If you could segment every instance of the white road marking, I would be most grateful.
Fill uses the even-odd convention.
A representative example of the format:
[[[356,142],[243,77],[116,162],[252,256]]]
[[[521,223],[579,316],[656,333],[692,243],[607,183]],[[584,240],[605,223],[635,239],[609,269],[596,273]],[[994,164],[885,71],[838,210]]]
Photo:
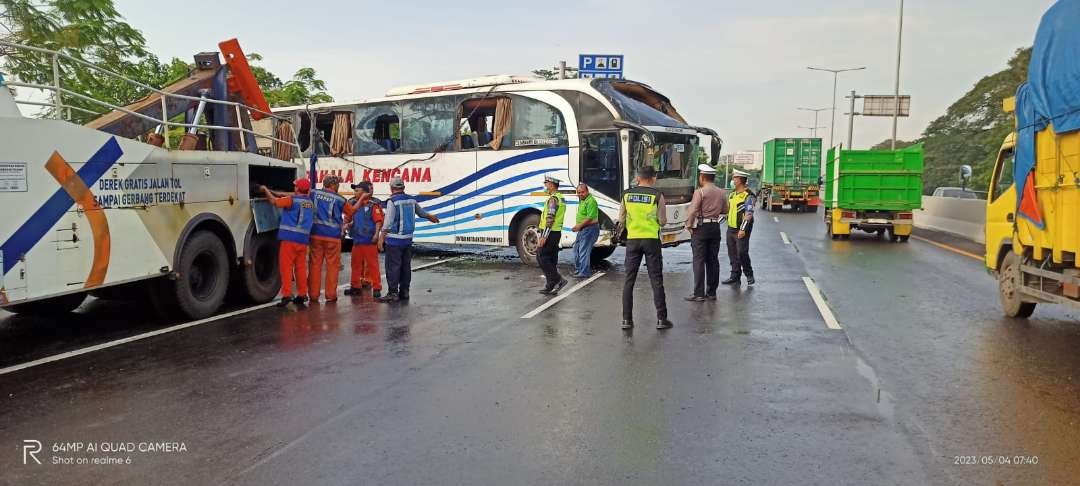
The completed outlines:
[[[595,274],[591,277],[579,283],[570,289],[547,301],[532,311],[520,317],[523,319],[529,319],[537,315],[560,301],[576,291],[586,286],[592,282],[605,275],[604,271]]]
[[[274,306],[279,302],[275,301],[241,309],[199,320],[181,324],[88,347],[79,349],[0,369],[0,375],[3,375],[57,361],[86,354],[97,351],[173,332],[248,313],[254,311]],[[441,260],[413,268],[413,272],[463,258],[469,255],[462,255],[457,257]],[[351,286],[347,283],[336,287],[341,291]]]
[[[813,280],[809,277],[804,276],[802,279],[815,304],[829,329],[840,330],[841,327],[831,310],[828,306],[819,288]]]
[[[774,222],[779,223],[779,218],[775,216],[773,217],[774,221]]]
[[[780,235],[785,245],[790,245],[791,241],[788,236],[785,232],[781,231]]]
[[[41,365],[105,349],[181,330],[254,311],[276,305],[276,301],[241,309],[211,317],[149,332],[88,347],[47,357],[32,361],[0,369],[0,375],[6,374]]]

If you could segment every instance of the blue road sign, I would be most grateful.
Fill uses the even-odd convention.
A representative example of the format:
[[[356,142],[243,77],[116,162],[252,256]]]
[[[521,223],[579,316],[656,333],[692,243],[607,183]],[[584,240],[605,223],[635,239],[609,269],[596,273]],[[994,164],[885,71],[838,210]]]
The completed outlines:
[[[579,57],[579,77],[584,78],[605,78],[624,79],[623,72],[623,55],[599,54],[581,54]]]

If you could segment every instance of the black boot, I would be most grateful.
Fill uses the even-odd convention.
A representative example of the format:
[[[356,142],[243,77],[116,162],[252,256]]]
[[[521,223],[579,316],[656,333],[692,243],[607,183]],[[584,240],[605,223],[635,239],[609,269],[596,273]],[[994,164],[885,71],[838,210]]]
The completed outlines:
[[[666,318],[662,319],[659,319],[657,325],[657,329],[669,329],[673,327],[673,323],[669,320]]]
[[[385,303],[397,302],[399,299],[399,294],[394,291],[390,291],[384,296],[380,297],[376,299],[378,302]]]
[[[350,287],[350,288],[345,290],[343,293],[348,296],[356,296],[361,295],[363,289],[354,287]]]
[[[400,289],[398,296],[398,300],[405,301],[409,300],[410,296],[409,291],[408,289],[402,289],[401,291]]]
[[[753,275],[747,275],[747,284],[750,285],[754,285],[755,283],[755,279]]]
[[[737,275],[732,275],[727,279],[722,281],[721,284],[726,285],[735,285],[740,284],[741,280],[741,277]]]
[[[306,307],[309,299],[307,296],[298,296],[293,299],[293,303],[297,306],[296,307],[301,309]]]
[[[556,294],[568,284],[568,282],[566,279],[562,279],[561,281],[557,283],[553,289],[550,292],[551,296]]]
[[[292,302],[292,298],[288,297],[282,297],[282,298],[278,304],[275,305],[278,307],[285,307],[290,303]]]
[[[624,329],[631,329],[635,326],[634,325],[633,321],[629,319],[624,319],[621,324],[621,328]]]

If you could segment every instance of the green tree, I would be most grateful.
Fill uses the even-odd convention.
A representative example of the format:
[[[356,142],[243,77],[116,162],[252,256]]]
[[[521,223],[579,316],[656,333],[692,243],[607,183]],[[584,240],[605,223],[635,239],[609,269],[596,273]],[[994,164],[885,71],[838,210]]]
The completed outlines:
[[[1026,81],[1031,52],[1030,47],[1017,50],[1005,69],[980,79],[972,89],[951,105],[943,116],[931,122],[924,131],[922,139],[925,145],[925,156],[924,191],[928,193],[936,187],[956,185],[959,167],[966,164],[973,166],[973,176],[970,186],[981,191],[987,186],[999,148],[1006,135],[1014,129],[1013,116],[1002,111],[1002,100],[1015,95],[1018,86]]]
[[[536,69],[531,72],[536,76],[548,80],[555,80],[559,79],[559,74],[557,69]],[[578,70],[579,69],[567,66],[565,70],[566,79],[573,79],[578,78]]]
[[[891,139],[887,139],[871,147],[870,150],[891,150],[892,146],[891,144],[892,140]],[[917,141],[911,141],[897,140],[896,145],[897,150],[901,149],[906,148],[919,142]]]

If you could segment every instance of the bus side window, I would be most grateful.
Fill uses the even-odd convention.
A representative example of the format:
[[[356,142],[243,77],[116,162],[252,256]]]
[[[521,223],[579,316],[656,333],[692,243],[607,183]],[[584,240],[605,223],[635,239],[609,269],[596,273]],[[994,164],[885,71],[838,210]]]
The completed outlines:
[[[508,144],[512,113],[510,98],[504,97],[486,98],[468,99],[459,104],[457,116],[458,126],[455,147],[460,150],[483,149],[491,149],[498,150]]]
[[[995,200],[1012,186],[1014,182],[1014,176],[1013,172],[1015,153],[1013,149],[1009,149],[1000,155],[1001,161],[997,166],[994,181],[993,192],[990,198],[991,202]]]
[[[397,152],[401,147],[401,137],[399,107],[392,103],[383,103],[379,104],[362,106],[358,107],[355,115],[357,122],[355,126],[355,154],[360,155],[367,155]]]
[[[601,193],[616,200],[621,198],[621,186],[619,182],[619,175],[621,171],[621,166],[619,154],[619,138],[616,132],[581,133],[580,168],[580,180]]]
[[[564,121],[560,112],[555,108],[543,102],[525,97],[515,96],[511,131],[514,148],[525,148],[535,146],[567,146],[568,142]]]
[[[401,149],[406,152],[413,153],[430,153],[451,150],[454,139],[455,131],[454,127],[458,97],[451,96],[418,99],[404,102],[402,112],[401,139]]]

